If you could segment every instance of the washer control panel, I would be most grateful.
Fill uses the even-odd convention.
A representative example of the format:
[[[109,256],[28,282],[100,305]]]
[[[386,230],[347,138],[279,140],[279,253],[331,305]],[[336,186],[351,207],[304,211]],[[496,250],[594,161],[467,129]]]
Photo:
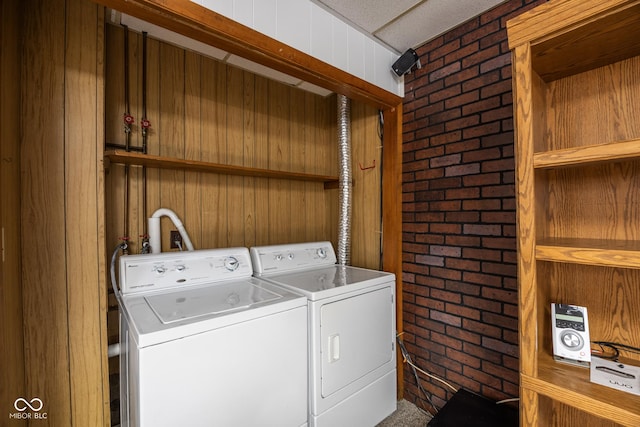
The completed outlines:
[[[232,279],[236,280],[251,276],[253,272],[248,248],[237,247],[239,248],[231,248],[162,253],[158,254],[126,255],[120,257],[120,286],[122,294],[127,294],[159,290],[168,288],[188,286]]]
[[[253,247],[250,250],[254,273],[258,276],[268,274],[284,273],[288,271],[301,270],[336,264],[337,260],[335,252],[331,243],[327,241],[320,242],[300,243],[297,244]]]

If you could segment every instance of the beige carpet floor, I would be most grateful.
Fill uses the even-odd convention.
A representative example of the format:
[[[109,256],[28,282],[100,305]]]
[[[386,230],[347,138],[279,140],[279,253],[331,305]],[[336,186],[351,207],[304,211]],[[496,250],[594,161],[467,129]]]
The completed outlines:
[[[403,400],[399,400],[396,411],[380,423],[377,427],[426,427],[427,423],[431,420],[432,416],[428,413],[419,408],[409,401]]]

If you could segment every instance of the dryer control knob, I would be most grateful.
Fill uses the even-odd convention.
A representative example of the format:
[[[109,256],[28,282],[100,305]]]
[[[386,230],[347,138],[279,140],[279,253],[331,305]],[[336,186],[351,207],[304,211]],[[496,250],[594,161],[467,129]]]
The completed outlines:
[[[319,257],[323,259],[326,258],[327,254],[325,249],[323,248],[318,248],[316,252],[316,253]]]
[[[227,257],[224,261],[224,265],[226,269],[230,271],[234,271],[238,268],[240,264],[237,258],[230,256],[232,257]]]
[[[181,272],[185,270],[187,268],[183,265],[178,265],[175,267],[176,271]]]
[[[154,269],[154,270],[158,275],[162,275],[166,272],[166,268],[163,266],[156,266]]]
[[[287,257],[289,260],[293,260],[294,259],[294,255],[293,253],[289,253],[287,256]]]

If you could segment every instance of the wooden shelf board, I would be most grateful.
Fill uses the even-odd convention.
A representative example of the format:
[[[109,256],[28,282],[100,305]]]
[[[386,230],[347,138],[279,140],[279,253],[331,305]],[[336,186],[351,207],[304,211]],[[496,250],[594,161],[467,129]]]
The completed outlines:
[[[524,13],[508,22],[509,43],[511,49],[524,43],[531,43],[532,68],[543,80],[548,82],[567,76],[576,74],[629,58],[640,54],[640,45],[636,42],[640,37],[640,5],[637,1],[621,0],[611,0],[604,2],[568,2],[554,2]]]
[[[634,139],[632,140],[565,149],[539,153],[534,153],[534,168],[543,169],[582,165],[600,162],[609,162],[632,159],[640,159],[640,139]]]
[[[536,243],[536,259],[545,261],[562,262],[611,267],[633,268],[640,269],[640,242],[636,241],[607,240],[593,239],[573,239],[564,238],[560,239],[545,239]]]
[[[539,360],[538,374],[537,378],[521,374],[521,385],[535,392],[549,397],[566,405],[574,407],[584,412],[606,419],[610,420],[625,426],[640,426],[640,397],[597,384],[591,383],[589,379],[590,375],[589,369],[564,364],[554,361],[550,355],[546,355]]]
[[[337,188],[338,182],[338,177],[282,171],[278,171],[240,166],[226,165],[192,160],[178,159],[126,151],[120,150],[109,150],[104,153],[105,158],[114,163],[144,166],[152,168],[182,170],[187,171],[233,175],[280,179],[298,180],[324,183],[326,189],[331,188]]]

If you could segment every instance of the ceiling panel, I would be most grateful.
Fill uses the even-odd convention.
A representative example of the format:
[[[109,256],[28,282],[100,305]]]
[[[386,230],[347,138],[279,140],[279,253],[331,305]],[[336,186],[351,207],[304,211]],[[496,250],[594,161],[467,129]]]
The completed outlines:
[[[420,0],[396,0],[392,1],[386,0],[317,0],[316,3],[339,15],[369,33],[373,33],[384,26],[391,21],[421,2]]]
[[[393,1],[383,0],[313,0],[335,15],[348,22],[394,49],[400,54],[410,48],[415,48],[464,22],[505,1],[506,0],[397,0]]]

